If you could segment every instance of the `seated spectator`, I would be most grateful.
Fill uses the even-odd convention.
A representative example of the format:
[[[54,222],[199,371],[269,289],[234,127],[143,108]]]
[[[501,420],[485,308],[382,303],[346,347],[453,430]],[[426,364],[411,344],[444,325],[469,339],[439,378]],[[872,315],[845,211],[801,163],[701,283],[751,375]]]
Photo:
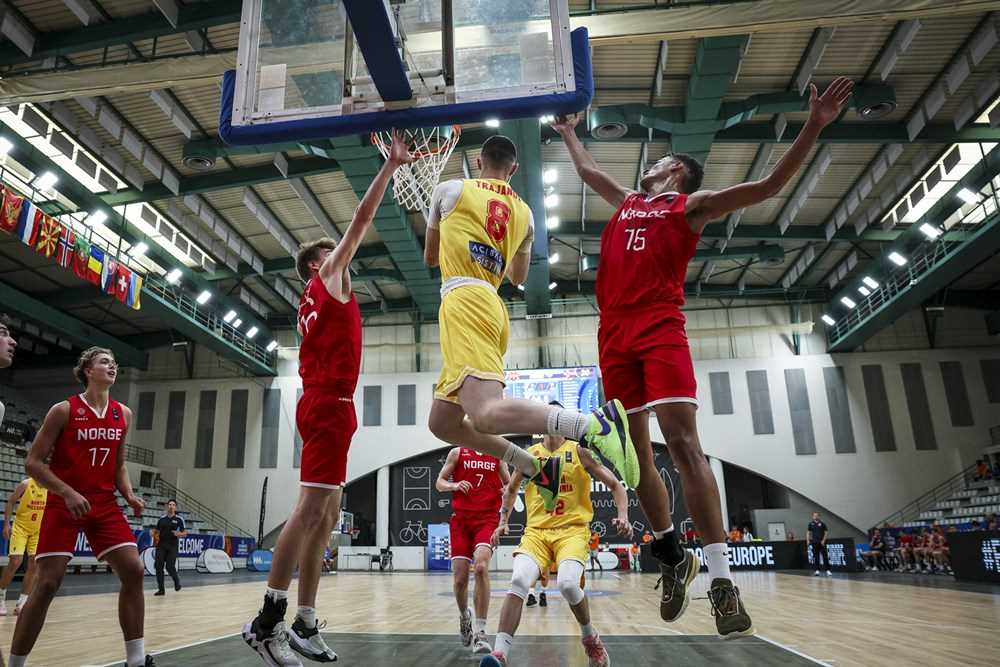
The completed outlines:
[[[898,560],[896,556],[898,541],[893,526],[887,524],[882,531],[882,537],[885,547],[883,551],[883,569],[890,570],[896,569],[898,565]]]
[[[977,459],[974,477],[974,481],[981,481],[989,479],[992,477],[990,468],[987,463],[980,459]]]
[[[743,529],[742,540],[744,542],[751,542],[755,539],[749,527],[745,527],[747,528]]]
[[[739,527],[734,526],[730,531],[728,535],[728,541],[732,543],[736,543],[742,541],[742,533]]]
[[[970,532],[976,532],[982,530],[982,527],[979,521],[975,519],[974,518],[971,522]]]
[[[899,562],[897,571],[901,572],[906,571],[912,571],[913,563],[913,547],[915,540],[914,536],[909,530],[904,530],[899,538],[896,553],[896,557]]]
[[[930,553],[933,558],[938,574],[952,574],[950,563],[950,551],[944,531],[938,529],[931,534],[931,540]]]
[[[923,573],[930,573],[932,569],[931,560],[933,556],[932,539],[931,531],[927,528],[923,528],[918,536],[915,537],[913,547],[913,558],[916,571]]]
[[[861,552],[861,556],[864,563],[866,571],[875,571],[881,568],[886,547],[881,535],[881,531],[875,527],[871,535],[869,549]]]

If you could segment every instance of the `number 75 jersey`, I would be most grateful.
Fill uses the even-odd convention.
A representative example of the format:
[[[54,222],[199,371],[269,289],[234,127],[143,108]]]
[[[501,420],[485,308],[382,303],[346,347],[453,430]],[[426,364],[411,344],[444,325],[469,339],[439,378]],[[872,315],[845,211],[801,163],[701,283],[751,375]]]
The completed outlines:
[[[67,399],[70,409],[68,422],[57,439],[51,459],[50,468],[61,480],[83,495],[114,493],[119,449],[123,444],[127,429],[123,406],[115,400],[110,400],[103,413],[99,413],[77,394]]]
[[[691,229],[685,217],[687,194],[665,193],[648,199],[642,193],[631,193],[623,202],[602,233],[596,290],[598,304],[602,314],[658,307],[679,308],[684,304],[684,287],[688,264],[695,252],[699,238]]]

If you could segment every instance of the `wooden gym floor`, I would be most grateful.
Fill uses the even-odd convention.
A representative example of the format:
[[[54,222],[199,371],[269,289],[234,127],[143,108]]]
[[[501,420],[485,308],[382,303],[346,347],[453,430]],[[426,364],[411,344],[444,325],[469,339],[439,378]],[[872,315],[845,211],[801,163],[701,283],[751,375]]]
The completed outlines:
[[[736,580],[756,624],[757,639],[726,641],[717,639],[707,600],[694,600],[680,622],[668,626],[659,620],[655,575],[607,574],[587,577],[595,627],[605,636],[614,665],[863,665],[992,665],[1000,650],[1000,589],[984,587],[978,592],[924,587],[837,576],[832,579],[770,573],[737,573]],[[451,594],[451,574],[404,573],[342,573],[322,579],[318,607],[319,617],[328,619],[329,640],[344,664],[441,665],[475,666],[477,662],[457,642],[457,614]],[[256,613],[264,587],[263,579],[249,582],[185,587],[184,591],[146,599],[146,645],[161,667],[262,665],[237,635],[243,623]],[[28,664],[47,667],[120,664],[123,654],[114,592],[61,595],[52,605],[47,623]],[[511,665],[586,665],[578,640],[578,629],[559,593],[549,593],[549,607],[525,609],[511,658]],[[488,632],[494,634],[506,582],[505,573],[493,573]],[[16,618],[0,618],[0,642],[7,654]],[[86,589],[106,589],[115,580],[102,574]],[[694,584],[695,597],[703,597],[709,581],[703,573]],[[203,575],[185,571],[182,577],[192,584]]]

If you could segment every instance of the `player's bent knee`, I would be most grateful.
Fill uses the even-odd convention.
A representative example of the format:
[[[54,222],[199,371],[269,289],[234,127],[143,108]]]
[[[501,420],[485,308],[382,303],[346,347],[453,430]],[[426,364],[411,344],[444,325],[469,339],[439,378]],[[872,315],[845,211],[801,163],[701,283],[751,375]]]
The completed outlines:
[[[572,580],[560,578],[557,581],[558,587],[563,597],[569,604],[574,606],[580,603],[583,599],[585,594],[579,583],[579,579]]]
[[[527,598],[528,592],[532,584],[538,579],[539,573],[539,569],[533,558],[524,554],[518,554],[514,559],[511,583],[509,593],[515,595],[523,600]]]
[[[484,579],[488,577],[489,571],[489,560],[478,560],[475,564],[475,575],[477,578]]]

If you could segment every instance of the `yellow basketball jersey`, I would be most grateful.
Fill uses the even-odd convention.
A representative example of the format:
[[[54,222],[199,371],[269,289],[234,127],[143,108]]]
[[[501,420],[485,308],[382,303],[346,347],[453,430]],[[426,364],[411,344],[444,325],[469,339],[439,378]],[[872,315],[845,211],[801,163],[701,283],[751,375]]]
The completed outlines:
[[[528,235],[531,218],[530,209],[505,181],[494,179],[466,179],[454,209],[440,221],[439,265],[443,282],[455,278],[471,278],[489,282],[495,289],[500,286],[511,259]]]
[[[532,445],[527,451],[537,458],[546,458],[550,456],[562,456],[563,466],[559,497],[552,513],[545,511],[543,501],[534,484],[528,483],[525,492],[525,499],[527,510],[527,527],[532,528],[559,528],[577,525],[588,525],[593,517],[593,508],[591,500],[591,477],[580,461],[577,442],[567,440],[558,449],[551,453],[541,444]]]
[[[21,497],[15,515],[15,525],[30,532],[39,528],[47,500],[47,489],[41,486],[32,478],[28,478],[27,488]]]

